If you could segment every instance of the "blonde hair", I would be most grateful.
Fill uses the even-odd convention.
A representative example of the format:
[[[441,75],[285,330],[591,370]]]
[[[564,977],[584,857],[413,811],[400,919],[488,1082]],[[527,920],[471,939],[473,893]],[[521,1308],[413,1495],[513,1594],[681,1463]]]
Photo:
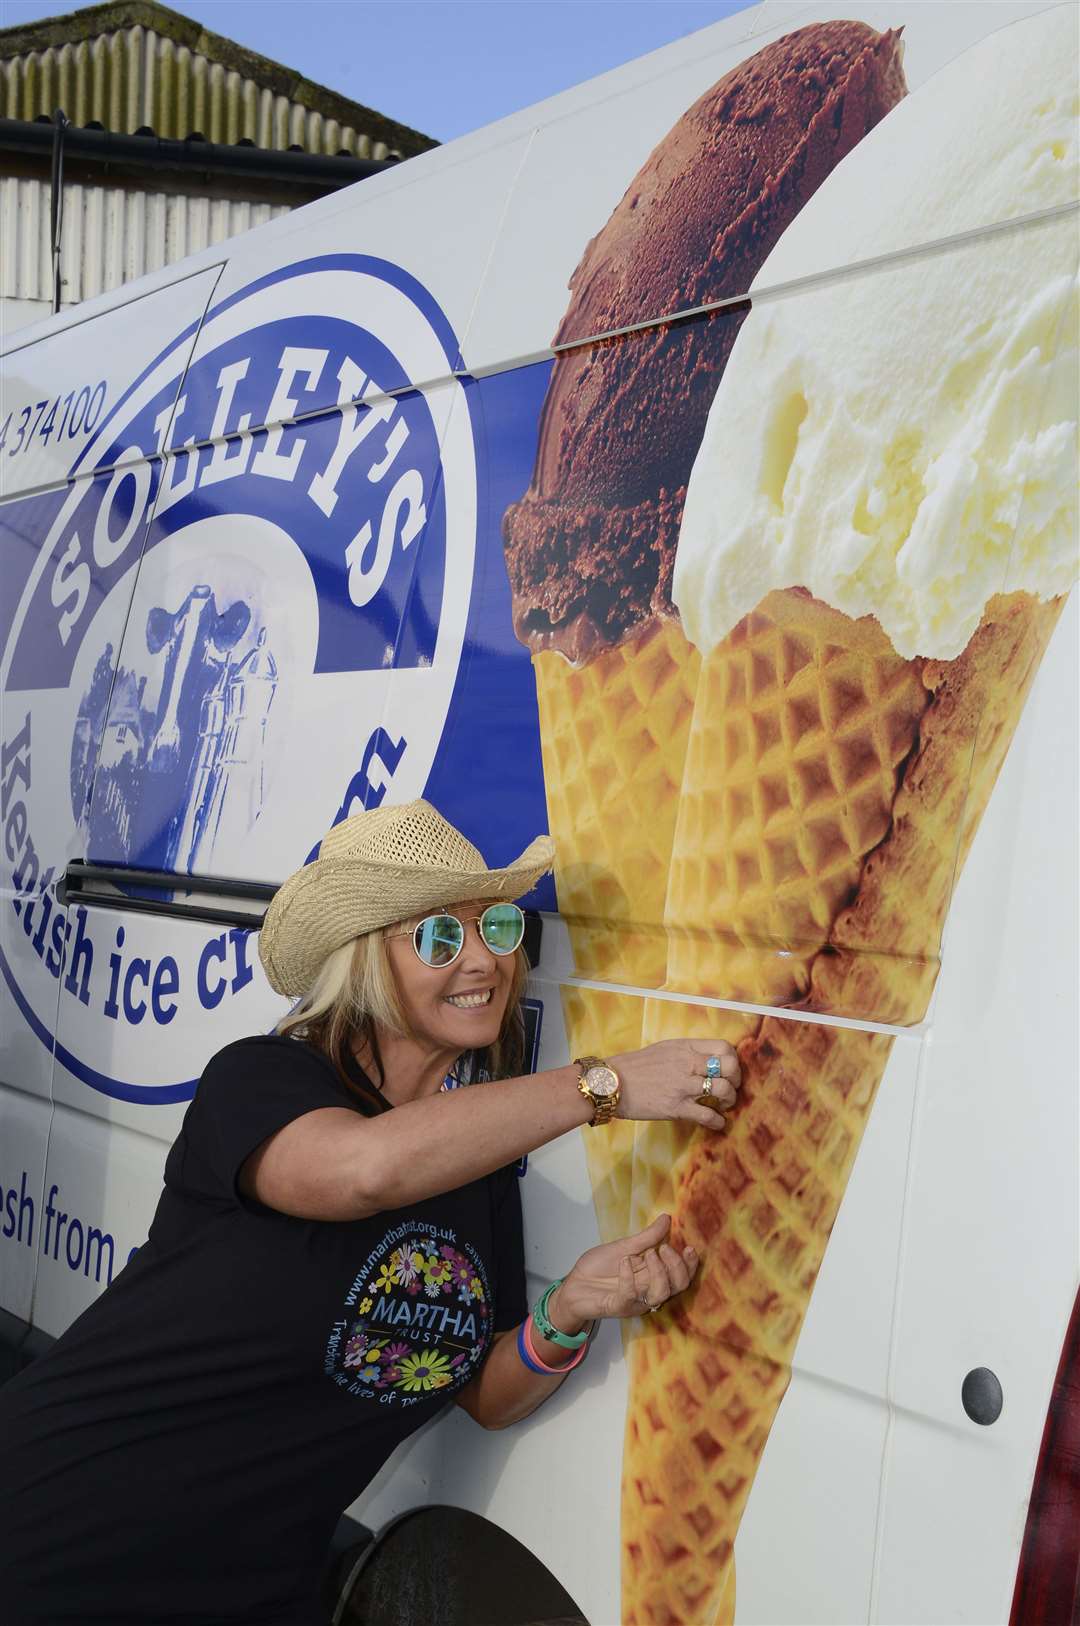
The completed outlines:
[[[378,1031],[414,1039],[401,1004],[386,945],[387,928],[381,928],[351,940],[327,956],[313,982],[296,1005],[276,1026],[277,1033],[304,1040],[327,1055],[347,1087],[359,1093],[346,1064],[355,1051],[357,1039],[370,1054],[379,1076],[374,1082],[379,1091],[385,1083]],[[461,1056],[455,1070],[462,1083],[518,1075],[524,1063],[524,1026],[521,1008],[529,967],[523,947],[515,953],[514,973],[502,1028],[492,1045]]]

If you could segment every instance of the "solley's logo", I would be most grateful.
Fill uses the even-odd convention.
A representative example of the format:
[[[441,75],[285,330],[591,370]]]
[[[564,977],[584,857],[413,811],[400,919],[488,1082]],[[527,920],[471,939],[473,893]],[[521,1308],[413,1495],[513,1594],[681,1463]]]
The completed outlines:
[[[398,268],[359,256],[333,256],[288,267],[218,303],[196,333],[182,334],[115,407],[80,461],[18,605],[4,657],[0,783],[4,888],[0,968],[10,994],[35,1032],[82,1082],[130,1100],[183,1100],[216,1044],[259,1025],[264,1008],[239,1016],[230,1003],[254,982],[247,935],[58,907],[53,888],[68,857],[187,873],[282,879],[330,822],[362,807],[423,792],[453,690],[466,625],[476,539],[476,453],[468,390],[452,331],[426,292]],[[17,531],[19,505],[11,504],[3,523]]]

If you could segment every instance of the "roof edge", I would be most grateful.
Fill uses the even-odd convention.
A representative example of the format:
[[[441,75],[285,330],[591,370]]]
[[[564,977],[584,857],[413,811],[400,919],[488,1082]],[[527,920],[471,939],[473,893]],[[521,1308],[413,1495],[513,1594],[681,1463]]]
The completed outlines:
[[[296,70],[205,28],[200,22],[153,0],[106,0],[102,3],[0,30],[0,59],[59,47],[102,34],[140,26],[151,29],[203,56],[312,111],[351,126],[411,156],[438,146],[437,140],[310,80]]]

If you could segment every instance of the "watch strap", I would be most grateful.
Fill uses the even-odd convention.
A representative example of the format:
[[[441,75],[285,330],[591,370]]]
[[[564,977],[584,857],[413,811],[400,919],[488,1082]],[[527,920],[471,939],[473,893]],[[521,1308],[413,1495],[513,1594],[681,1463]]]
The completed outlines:
[[[592,1098],[594,1103],[594,1114],[591,1127],[604,1125],[612,1121],[615,1116],[617,1101],[616,1095],[598,1098]]]

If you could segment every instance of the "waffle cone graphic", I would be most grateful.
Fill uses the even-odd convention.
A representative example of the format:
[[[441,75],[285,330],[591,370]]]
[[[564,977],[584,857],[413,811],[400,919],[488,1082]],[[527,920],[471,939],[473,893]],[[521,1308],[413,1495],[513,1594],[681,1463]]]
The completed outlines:
[[[670,939],[667,987],[717,997],[784,1005],[807,995],[812,958],[827,940],[839,909],[858,881],[864,859],[888,832],[899,778],[915,742],[927,699],[922,662],[902,660],[872,617],[857,621],[799,591],[773,591],[704,661],[679,808],[666,910]]]
[[[550,831],[556,842],[556,883],[580,976],[656,988],[664,981],[667,952],[662,923],[682,773],[700,661],[674,620],[667,620],[639,639],[622,644],[578,668],[554,651],[534,656]],[[638,997],[578,988],[563,994],[564,1015],[570,1056],[627,1052],[641,1046],[643,1003]],[[633,1164],[633,1124],[618,1122],[603,1135],[586,1133],[585,1148],[601,1234],[608,1241],[627,1234]],[[609,817],[612,804],[624,810],[618,821]]]
[[[585,977],[649,987],[662,985],[668,955],[663,926],[671,851],[700,659],[674,619],[664,619],[636,639],[626,641],[578,667],[553,650],[534,655],[550,831],[556,843],[556,876],[561,912],[569,927],[578,974]],[[620,808],[620,818],[611,818],[611,807]]]
[[[641,1047],[643,1003],[638,997],[599,990],[564,988],[562,995],[563,1013],[571,1055],[614,1054]],[[634,1229],[629,1223],[634,1167],[634,1122],[615,1119],[600,1132],[586,1131],[583,1136],[590,1180],[600,1233],[603,1241],[614,1241]]]
[[[953,883],[978,827],[1063,601],[1014,594],[993,599],[964,653],[953,661],[899,661],[870,623],[851,623],[818,605],[768,601],[736,628],[703,673],[687,762],[684,805],[696,822],[700,798],[711,795],[742,863],[793,881],[770,892],[770,928],[791,957],[787,999],[807,1011],[866,1012],[899,1025],[921,1019],[933,988],[939,943]],[[642,1037],[716,1030],[718,1013],[738,1045],[744,1080],[741,1102],[722,1137],[638,1126],[629,1217],[667,1207],[704,1261],[695,1290],[670,1313],[648,1318],[634,1340],[622,1490],[623,1620],[626,1626],[707,1626],[734,1619],[733,1550],[739,1523],[780,1401],[811,1293],[892,1043],[888,1035],[771,1015],[763,1018],[650,1000]],[[711,871],[677,842],[668,912],[674,931],[673,964],[705,984],[735,969],[744,1000],[777,1000],[778,983],[761,940],[680,930],[681,909],[701,918],[730,907],[730,873],[720,863],[713,895],[692,893]],[[694,779],[711,761],[698,742],[719,739],[732,718],[734,671],[759,673],[741,717],[735,706],[729,761],[740,764],[736,795]],[[781,751],[786,705],[810,715],[812,696],[821,725],[796,733]],[[744,720],[764,714],[754,772],[734,742],[755,733]],[[829,837],[808,848],[802,824],[823,801]],[[798,800],[836,775],[849,787],[838,799]],[[756,807],[756,846],[747,833],[746,804]],[[838,671],[851,705],[834,703]],[[860,757],[855,738],[876,742]],[[718,696],[725,714],[709,715]]]

